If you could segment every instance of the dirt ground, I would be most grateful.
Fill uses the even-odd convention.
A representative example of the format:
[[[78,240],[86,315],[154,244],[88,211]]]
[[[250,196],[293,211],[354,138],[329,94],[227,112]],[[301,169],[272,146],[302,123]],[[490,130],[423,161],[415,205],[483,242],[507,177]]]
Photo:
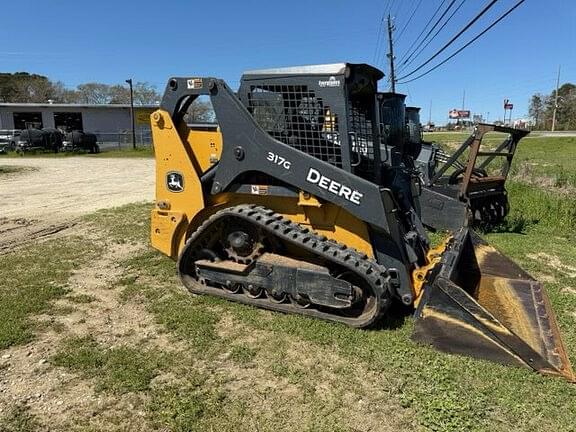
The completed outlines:
[[[99,209],[115,207],[133,202],[153,200],[154,190],[154,160],[149,158],[102,159],[81,157],[65,158],[2,159],[2,165],[25,167],[29,169],[0,177],[0,198],[3,202],[0,217],[0,255],[32,243],[57,236],[75,234],[90,235],[78,217]],[[69,282],[72,294],[90,294],[95,300],[87,304],[74,304],[75,312],[62,318],[60,322],[68,332],[43,332],[34,343],[4,350],[0,365],[4,372],[0,377],[0,415],[13,403],[25,403],[34,415],[56,428],[66,422],[70,410],[93,409],[97,411],[108,410],[120,402],[116,399],[96,395],[90,385],[73,374],[48,368],[47,358],[54,353],[59,342],[69,336],[96,335],[105,339],[116,339],[126,331],[141,332],[153,324],[145,311],[131,306],[119,305],[116,293],[106,288],[111,279],[118,277],[117,261],[134,251],[135,245],[110,245],[105,255],[85,268],[77,269]],[[53,322],[55,317],[49,315],[36,317],[40,321]],[[58,301],[56,306],[66,306],[67,300]],[[122,400],[119,405],[131,402]]]
[[[92,336],[111,345],[121,340],[127,341],[137,335],[160,337],[151,317],[140,307],[120,303],[116,292],[109,288],[110,281],[122,274],[116,262],[139,248],[134,245],[111,245],[99,260],[92,261],[88,266],[76,269],[69,282],[70,296],[55,302],[54,307],[73,307],[74,311],[64,316],[40,315],[33,319],[39,323],[44,323],[47,329],[56,324],[61,327],[58,331],[48,330],[41,332],[32,343],[14,346],[4,351],[0,362],[0,414],[8,412],[10,406],[17,404],[25,405],[30,412],[47,427],[40,430],[67,430],[70,425],[72,413],[81,419],[102,414],[95,423],[103,422],[120,411],[135,407],[130,397],[116,397],[95,393],[93,384],[68,371],[51,367],[48,360],[66,338]],[[80,304],[69,301],[72,295],[88,295],[93,299],[90,303]],[[133,422],[143,416],[139,414],[129,420]],[[142,430],[141,425],[133,425],[136,430]],[[79,231],[85,231],[81,226]]]
[[[1,159],[2,165],[25,167],[30,169],[16,173],[0,176],[0,199],[2,203],[2,210],[0,214],[0,253],[8,251],[16,247],[68,229],[75,225],[75,219],[82,215],[99,209],[119,206],[133,202],[153,200],[154,190],[154,160],[150,158],[123,158],[119,159],[107,158],[69,157],[71,158],[39,158]]]

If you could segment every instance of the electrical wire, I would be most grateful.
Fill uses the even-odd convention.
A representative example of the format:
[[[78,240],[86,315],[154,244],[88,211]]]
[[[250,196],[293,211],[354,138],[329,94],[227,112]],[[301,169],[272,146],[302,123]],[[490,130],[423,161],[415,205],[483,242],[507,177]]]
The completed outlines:
[[[460,9],[467,0],[462,0],[460,3],[444,23],[436,32],[432,37],[415,55],[408,63],[408,59],[400,66],[399,71],[400,72],[405,69],[419,57],[420,55],[438,35],[445,27],[448,23]]]
[[[392,17],[397,18],[398,18],[400,11],[401,10],[403,5],[408,1],[404,0],[399,2],[398,6],[395,11],[392,15]]]
[[[401,62],[408,54],[412,49],[416,43],[420,40],[420,38],[424,33],[427,29],[428,27],[441,9],[446,1],[447,0],[442,0],[442,1],[434,13],[428,21],[420,33],[417,37],[412,43],[404,55],[400,58],[399,62]]]
[[[397,79],[399,80],[404,79],[412,75],[421,69],[428,64],[449,47],[453,43],[491,8],[496,4],[498,0],[491,0],[491,2],[473,19],[449,41],[439,50],[431,57],[425,62],[409,73]]]
[[[381,47],[384,40],[383,35],[384,22],[386,17],[389,13],[392,7],[393,0],[388,0],[387,5],[383,8],[382,14],[378,30],[377,42],[376,43],[373,61],[375,65],[379,63],[379,60],[381,56]]]
[[[399,41],[404,32],[412,20],[420,6],[423,0],[419,0],[417,4],[409,18],[403,27],[396,38],[397,41]]]
[[[414,81],[430,73],[447,62],[473,43],[496,25],[523,3],[527,0],[520,0],[511,8],[493,23],[471,40],[447,58],[443,61],[427,71],[416,77],[407,81],[402,82],[398,82],[398,84],[406,84]],[[405,78],[405,77],[399,79],[399,80]]]
[[[382,33],[382,29],[384,21],[384,13],[383,13],[379,24],[378,29],[377,39],[374,52],[373,61],[374,63],[379,53],[380,43]]]
[[[429,37],[436,28],[442,21],[447,14],[455,3],[457,0],[452,0],[443,13],[438,19],[433,26],[426,35],[421,41],[414,49],[410,55],[401,63],[400,68],[403,69],[407,68],[408,65],[415,61],[418,56],[431,42],[454,15],[458,9],[456,9],[448,19],[432,37],[428,40]],[[463,0],[458,7],[461,7],[465,0]],[[427,44],[422,47],[425,42]]]
[[[423,45],[431,34],[436,28],[452,7],[457,0],[452,0],[448,5],[444,11],[420,42],[414,49],[410,55],[400,64],[405,65],[413,56],[418,49]]]

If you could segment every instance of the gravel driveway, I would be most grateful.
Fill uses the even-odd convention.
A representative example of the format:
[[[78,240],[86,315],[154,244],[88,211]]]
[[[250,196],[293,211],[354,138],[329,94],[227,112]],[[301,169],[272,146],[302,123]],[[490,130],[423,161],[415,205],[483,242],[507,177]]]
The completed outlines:
[[[10,250],[16,245],[63,230],[74,224],[74,220],[82,215],[99,209],[113,207],[139,201],[152,201],[154,196],[154,158],[117,158],[65,157],[67,158],[24,158],[20,159],[0,158],[0,165],[26,167],[30,170],[0,176],[0,252]]]

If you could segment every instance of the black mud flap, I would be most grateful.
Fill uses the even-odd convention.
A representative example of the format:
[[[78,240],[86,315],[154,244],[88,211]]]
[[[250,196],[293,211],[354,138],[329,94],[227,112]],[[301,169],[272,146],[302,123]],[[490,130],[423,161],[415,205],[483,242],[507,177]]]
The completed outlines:
[[[482,240],[476,233],[463,228],[452,239],[432,280],[425,288],[416,312],[416,319],[413,340],[430,344],[442,351],[530,368],[544,374],[561,376],[572,382],[576,382],[557,324],[546,293],[541,283],[535,280],[515,263]]]

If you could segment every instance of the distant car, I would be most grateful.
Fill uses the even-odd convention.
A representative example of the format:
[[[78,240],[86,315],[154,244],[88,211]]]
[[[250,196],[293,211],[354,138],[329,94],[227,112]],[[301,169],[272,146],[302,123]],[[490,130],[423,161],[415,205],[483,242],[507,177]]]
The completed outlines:
[[[5,153],[15,150],[21,133],[21,130],[12,129],[14,130],[0,130],[0,153]]]
[[[67,133],[63,142],[63,151],[71,151],[84,150],[90,153],[100,153],[100,148],[97,142],[97,137],[95,134],[77,130]]]

